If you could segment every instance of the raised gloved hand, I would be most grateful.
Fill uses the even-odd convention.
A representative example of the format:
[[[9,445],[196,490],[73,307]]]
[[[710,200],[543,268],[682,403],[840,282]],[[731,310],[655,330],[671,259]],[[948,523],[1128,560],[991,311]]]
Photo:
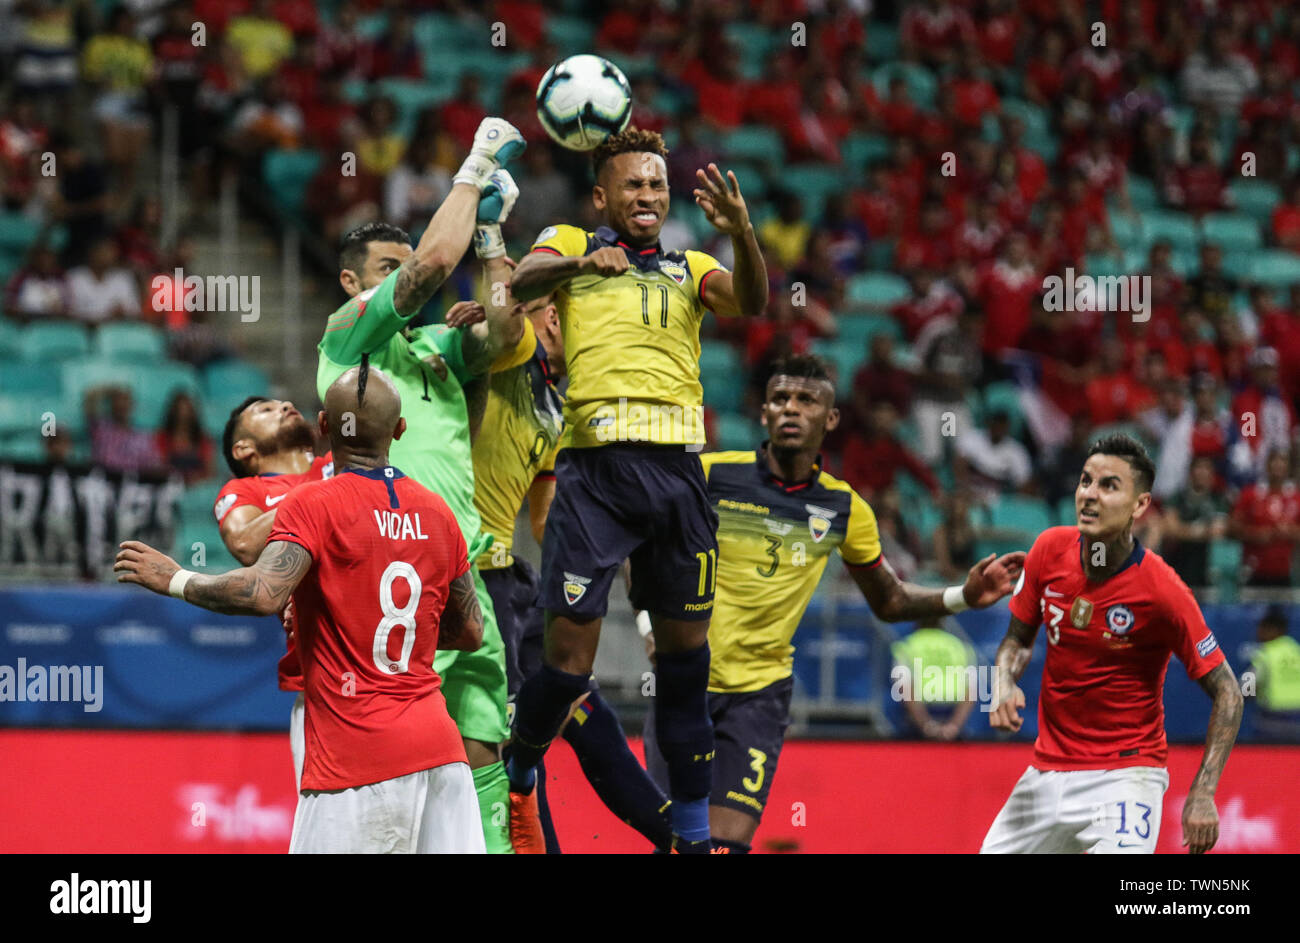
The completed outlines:
[[[490,117],[483,119],[476,132],[470,153],[453,179],[453,183],[465,183],[475,186],[481,190],[485,189],[493,172],[504,166],[523,152],[526,146],[523,136],[513,125],[501,118]]]
[[[474,244],[476,255],[481,259],[499,258],[505,255],[505,246],[499,225],[506,220],[519,195],[519,189],[509,172],[503,169],[499,169],[491,174],[488,184],[483,189],[479,204]]]

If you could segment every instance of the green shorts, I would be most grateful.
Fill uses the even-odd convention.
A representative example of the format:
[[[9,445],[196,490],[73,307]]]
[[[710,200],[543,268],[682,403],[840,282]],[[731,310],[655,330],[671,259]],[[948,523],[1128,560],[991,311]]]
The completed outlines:
[[[463,738],[495,744],[505,741],[508,733],[506,709],[507,687],[504,646],[497,624],[492,601],[476,566],[471,569],[484,622],[483,643],[477,651],[437,651],[433,667],[442,679],[441,687],[450,714]]]

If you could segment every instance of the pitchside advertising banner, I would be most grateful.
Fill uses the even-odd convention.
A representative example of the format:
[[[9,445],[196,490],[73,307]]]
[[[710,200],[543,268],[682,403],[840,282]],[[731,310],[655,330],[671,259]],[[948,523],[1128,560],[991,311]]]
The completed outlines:
[[[0,781],[0,807],[23,812],[9,817],[0,833],[0,852],[130,853],[242,852],[283,853],[287,849],[296,801],[287,735],[0,730],[0,753],[6,757],[6,774]],[[990,824],[1031,757],[1028,745],[791,742],[786,745],[754,850],[771,853],[971,853],[977,851]],[[1300,853],[1300,748],[1243,746],[1234,749],[1216,797],[1222,827],[1217,853]],[[649,844],[605,809],[583,776],[568,745],[560,741],[547,755],[548,793],[563,850],[573,853],[645,853]],[[1202,755],[1198,747],[1178,746],[1170,751],[1170,787],[1165,796],[1159,853],[1181,853],[1181,809]]]

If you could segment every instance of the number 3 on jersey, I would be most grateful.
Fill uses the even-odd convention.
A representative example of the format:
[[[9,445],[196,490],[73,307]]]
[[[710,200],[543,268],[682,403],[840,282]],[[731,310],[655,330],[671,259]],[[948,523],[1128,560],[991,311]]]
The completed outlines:
[[[373,659],[376,666],[381,672],[394,674],[408,672],[409,661],[416,639],[415,615],[420,599],[422,583],[414,568],[409,564],[402,561],[394,561],[383,572],[379,588],[380,606],[383,617],[376,630],[373,645]],[[404,630],[400,659],[396,662],[391,661],[388,655],[388,642],[391,631],[397,626]],[[399,577],[406,582],[409,590],[409,599],[400,609],[395,606],[392,589],[394,583]]]

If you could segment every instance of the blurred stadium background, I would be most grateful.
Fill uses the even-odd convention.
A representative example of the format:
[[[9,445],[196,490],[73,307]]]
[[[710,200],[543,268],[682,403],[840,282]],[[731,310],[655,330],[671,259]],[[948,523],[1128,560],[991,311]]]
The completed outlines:
[[[701,366],[712,448],[753,448],[763,436],[755,418],[765,366],[786,351],[816,351],[835,365],[844,421],[826,448],[826,463],[874,505],[890,562],[908,578],[941,586],[987,552],[1026,547],[1045,526],[1073,522],[1072,491],[1087,443],[1105,429],[1127,429],[1148,443],[1162,471],[1139,537],[1172,561],[1197,594],[1236,670],[1272,663],[1273,712],[1249,705],[1242,743],[1294,742],[1300,722],[1293,650],[1261,648],[1257,627],[1269,606],[1293,638],[1300,616],[1294,591],[1300,323],[1300,11],[1282,2],[1073,2],[1069,0],[501,2],[30,0],[0,10],[0,274],[5,282],[0,337],[0,661],[104,665],[104,709],[90,714],[77,704],[0,703],[0,739],[25,759],[7,789],[61,804],[83,777],[113,775],[113,809],[150,797],[127,821],[148,847],[275,850],[293,793],[282,736],[290,700],[274,687],[281,633],[276,621],[227,619],[110,585],[111,548],[125,535],[162,543],[195,568],[230,568],[210,507],[227,474],[218,444],[228,410],[251,392],[268,392],[314,411],[315,341],[341,297],[333,246],[352,227],[380,217],[419,235],[484,114],[503,114],[531,143],[517,175],[523,194],[506,230],[515,257],[552,221],[593,223],[585,159],[551,145],[534,118],[533,93],[544,69],[567,53],[595,52],[613,59],[633,81],[636,124],[665,134],[675,204],[662,242],[729,255],[690,200],[694,169],[712,159],[737,172],[768,257],[773,300],[766,317],[741,325],[706,319]],[[800,831],[766,820],[778,849],[972,850],[1028,754],[1028,746],[880,745],[921,735],[890,695],[890,670],[912,626],[880,624],[832,564],[797,637],[795,728],[773,803],[809,801],[810,779],[868,763],[921,792],[862,798],[863,805],[936,802],[948,845],[884,827],[864,811],[861,828]],[[1228,765],[1225,848],[1296,851],[1295,747],[1243,747]],[[1070,268],[1083,275],[1150,275],[1150,316],[1043,310],[1043,278]],[[596,671],[632,734],[639,730],[645,662],[625,601],[616,597]],[[1007,619],[1002,607],[947,620],[953,663],[990,664]],[[256,280],[258,308],[185,311],[182,274]],[[1170,739],[1194,745],[1203,735],[1209,702],[1175,665],[1165,691]],[[68,850],[96,840],[92,827],[10,833],[0,850]],[[189,799],[200,794],[243,824],[221,839],[186,830]],[[422,316],[428,322],[477,289],[477,265],[465,263]],[[1174,803],[1195,769],[1197,749],[1176,752],[1164,841],[1177,839]],[[602,820],[586,794],[567,813],[584,842]],[[991,741],[983,713],[973,712],[961,739]],[[1033,705],[1041,650],[1025,685]],[[516,544],[538,554],[525,525]]]

